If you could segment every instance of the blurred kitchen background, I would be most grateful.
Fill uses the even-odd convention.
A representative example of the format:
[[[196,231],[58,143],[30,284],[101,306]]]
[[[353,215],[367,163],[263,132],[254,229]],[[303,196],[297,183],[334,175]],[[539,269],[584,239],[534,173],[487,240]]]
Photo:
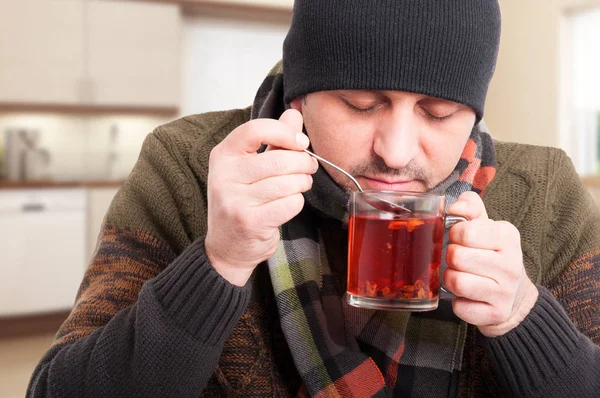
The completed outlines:
[[[22,397],[32,370],[52,341],[52,337],[70,309],[87,263],[93,252],[102,220],[111,200],[133,167],[145,136],[157,126],[184,115],[250,105],[262,79],[281,56],[281,46],[290,22],[293,0],[157,0],[153,1],[101,0],[0,0],[0,397]],[[494,138],[563,148],[569,153],[591,193],[600,199],[600,91],[600,0],[500,0],[503,17],[502,41],[497,71],[489,92],[485,118]]]

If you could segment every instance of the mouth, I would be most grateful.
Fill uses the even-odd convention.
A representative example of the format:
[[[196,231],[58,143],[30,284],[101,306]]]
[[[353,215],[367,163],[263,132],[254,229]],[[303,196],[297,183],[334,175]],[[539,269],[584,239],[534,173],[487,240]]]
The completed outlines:
[[[412,179],[408,180],[395,179],[380,177],[373,177],[359,176],[357,179],[364,190],[398,191],[418,191],[416,192],[424,191],[424,187],[421,181]]]

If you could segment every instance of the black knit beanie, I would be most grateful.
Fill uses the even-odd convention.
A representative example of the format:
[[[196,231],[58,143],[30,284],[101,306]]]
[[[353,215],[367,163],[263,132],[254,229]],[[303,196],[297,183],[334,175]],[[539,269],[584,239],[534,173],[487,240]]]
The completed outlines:
[[[470,106],[476,111],[478,122],[483,117],[485,98],[495,68],[500,38],[500,12],[497,0],[296,0],[293,9],[293,20],[283,48],[284,99],[287,104],[295,97],[317,91],[351,89],[408,91],[446,99]]]

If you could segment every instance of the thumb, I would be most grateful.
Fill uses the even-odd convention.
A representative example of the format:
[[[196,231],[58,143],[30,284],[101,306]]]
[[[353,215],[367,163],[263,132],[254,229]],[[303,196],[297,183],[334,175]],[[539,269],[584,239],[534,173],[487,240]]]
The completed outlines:
[[[483,219],[488,219],[487,210],[486,212],[485,206],[481,198],[477,193],[470,191],[462,193],[455,203],[448,208],[448,214],[456,215],[465,217],[470,220],[482,218]]]
[[[279,121],[285,124],[291,128],[295,132],[302,132],[303,124],[303,118],[302,114],[298,111],[294,109],[288,109],[280,116]]]

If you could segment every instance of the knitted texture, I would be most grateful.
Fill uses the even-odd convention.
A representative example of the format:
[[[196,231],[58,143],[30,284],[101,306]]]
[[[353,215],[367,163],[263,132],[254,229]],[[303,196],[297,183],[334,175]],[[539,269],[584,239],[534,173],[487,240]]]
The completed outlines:
[[[588,339],[578,331],[568,318],[564,310],[548,290],[541,287],[538,302],[519,328],[515,328],[504,336],[487,340],[486,349],[489,358],[496,363],[500,380],[511,396],[526,397],[538,396],[579,397],[591,397],[589,386],[597,384],[600,377],[600,350]],[[577,363],[579,366],[571,367],[571,363]],[[598,342],[598,333],[594,337]],[[580,371],[587,368],[589,371]],[[596,331],[599,325],[595,325]]]
[[[206,231],[206,186],[210,150],[237,126],[249,120],[251,112],[259,112],[258,106],[253,108],[186,117],[158,128],[146,140],[134,170],[115,198],[108,212],[98,246],[79,292],[77,301],[57,340],[34,371],[27,396],[169,397],[205,396],[291,396],[298,393],[299,380],[279,323],[279,316],[264,267],[259,266],[252,280],[252,295],[248,299],[246,291],[226,284],[208,283],[186,301],[175,292],[185,292],[188,286],[199,286],[193,275],[213,275],[202,253],[202,238]],[[536,311],[545,321],[555,319],[553,328],[569,336],[573,323],[578,330],[579,351],[557,350],[551,340],[545,351],[548,368],[562,369],[555,364],[563,362],[570,373],[528,374],[530,384],[543,387],[534,393],[547,398],[561,396],[552,383],[560,384],[574,396],[592,396],[599,391],[597,365],[590,365],[598,348],[589,343],[600,344],[600,278],[597,252],[600,239],[600,216],[566,155],[560,150],[496,142],[497,174],[482,196],[491,219],[510,221],[519,229],[527,273],[534,283],[549,287],[566,312],[556,311],[550,319]],[[460,375],[459,397],[509,397],[511,391],[524,391],[517,378],[510,377],[511,369],[523,360],[512,355],[486,357],[486,342],[474,327],[470,327]],[[211,327],[221,325],[223,329],[205,330],[194,315],[223,304],[213,302],[217,296],[230,297],[232,318],[239,315],[239,321],[233,325],[223,319],[211,321]],[[501,343],[513,345],[519,353],[527,352],[528,346],[520,336],[527,332],[518,330]],[[549,383],[537,381],[549,375],[556,379]],[[266,80],[282,79],[278,71]],[[550,308],[556,308],[552,297],[547,297]],[[579,377],[586,377],[587,383],[576,384]],[[537,305],[542,309],[548,307],[540,300]]]
[[[188,252],[178,249],[178,242],[189,241],[188,246],[203,236],[202,227],[190,227],[182,216],[169,218],[168,214],[195,214],[199,218],[207,217],[204,197],[199,188],[206,180],[206,161],[216,137],[223,136],[231,124],[250,117],[250,109],[188,118],[160,128],[146,141],[136,168],[111,205],[97,251],[80,290],[77,303],[54,344],[35,370],[28,396],[195,396],[204,390],[207,397],[234,394],[246,396],[289,396],[298,392],[297,374],[280,330],[277,310],[265,292],[272,291],[267,278],[254,277],[252,300],[231,331],[221,330],[221,338],[216,346],[208,346],[191,336],[209,335],[196,324],[184,329],[177,314],[191,311],[184,305],[181,313],[157,295],[158,291],[142,283],[171,265],[182,268],[182,278],[188,267],[197,267],[199,273],[205,272],[200,252],[184,261]],[[580,331],[600,344],[598,315],[600,311],[598,263],[591,245],[600,240],[599,215],[564,154],[558,150],[513,144],[496,143],[498,168],[496,177],[486,190],[483,198],[490,217],[511,221],[521,232],[525,266],[531,279],[550,287]],[[496,375],[506,364],[509,373],[510,363],[502,361],[493,362],[485,356],[481,336],[470,327],[460,378],[459,397],[502,397],[507,395]],[[594,367],[556,354],[544,360],[568,361],[571,371],[594,376]],[[211,300],[189,300],[200,312],[215,305]],[[191,152],[182,151],[173,143],[186,141]],[[566,185],[570,191],[553,189],[557,180]],[[588,355],[593,349],[583,347],[578,355]],[[136,377],[124,369],[141,369]],[[549,249],[548,242],[564,250]],[[559,322],[568,331],[571,323]],[[559,373],[557,382],[566,383]],[[594,386],[591,382],[578,388]],[[545,397],[559,396],[550,392]]]
[[[471,106],[476,112],[478,121],[482,119],[487,90],[495,68],[500,38],[500,12],[497,0],[456,0],[434,1],[396,0],[296,0],[294,6],[292,24],[283,46],[285,101],[289,102],[297,96],[317,91],[351,89],[408,91],[447,99]]]
[[[137,301],[139,293],[144,283],[155,276],[170,263],[174,260],[176,256],[166,243],[153,236],[133,230],[129,228],[119,229],[112,227],[105,227],[101,232],[99,245],[94,255],[94,259],[88,268],[80,287],[74,310],[61,327],[57,335],[55,344],[60,345],[78,340],[88,335],[98,328],[104,325],[106,321],[115,315],[115,308],[122,308],[133,305]]]

